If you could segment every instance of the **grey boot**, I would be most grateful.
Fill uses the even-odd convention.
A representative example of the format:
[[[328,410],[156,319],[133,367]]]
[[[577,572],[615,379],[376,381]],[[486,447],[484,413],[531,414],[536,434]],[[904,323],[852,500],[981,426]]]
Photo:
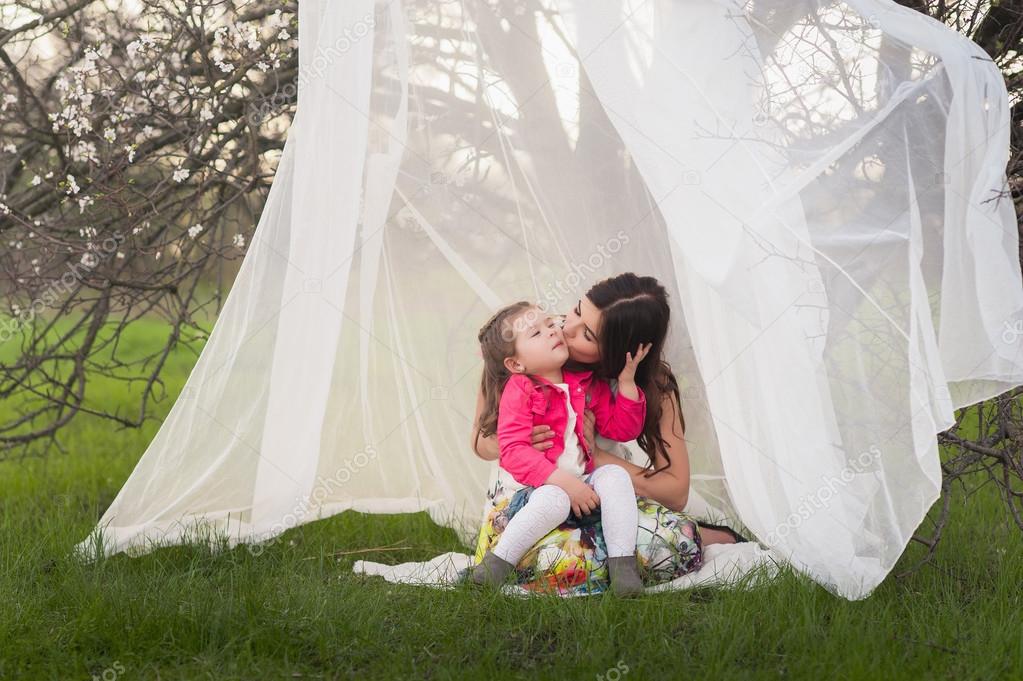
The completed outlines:
[[[509,574],[515,566],[495,555],[492,551],[487,551],[480,563],[473,567],[469,575],[469,580],[476,584],[496,587],[500,587],[506,580]]]
[[[638,568],[637,560],[635,554],[630,556],[612,557],[607,557],[607,564],[611,585],[611,590],[617,597],[631,597],[638,596],[644,593],[644,586]]]

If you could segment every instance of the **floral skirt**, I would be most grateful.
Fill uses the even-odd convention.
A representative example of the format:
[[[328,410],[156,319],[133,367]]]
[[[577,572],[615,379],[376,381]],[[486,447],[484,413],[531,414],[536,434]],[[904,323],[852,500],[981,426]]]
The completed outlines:
[[[598,510],[581,519],[573,515],[531,547],[516,566],[514,583],[517,591],[550,593],[562,596],[573,596],[600,593],[609,587],[606,564],[607,554]],[[638,497],[637,553],[641,576],[647,586],[667,582],[702,567],[703,552],[698,524],[686,514],[673,511],[656,502],[643,497]],[[473,564],[479,564],[486,552],[497,545],[503,531],[514,514],[524,506],[534,488],[526,486],[511,492],[499,480],[488,494],[489,503],[477,541]],[[459,575],[464,581],[471,566]]]

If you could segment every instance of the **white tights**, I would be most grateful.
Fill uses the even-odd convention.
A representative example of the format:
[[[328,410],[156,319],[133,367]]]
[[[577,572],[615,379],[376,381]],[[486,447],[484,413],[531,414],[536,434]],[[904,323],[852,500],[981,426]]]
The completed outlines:
[[[621,466],[609,464],[597,468],[581,480],[592,485],[600,500],[599,506],[604,537],[609,557],[629,556],[635,553],[637,538],[638,512],[635,493],[630,474]],[[567,519],[571,510],[570,498],[562,488],[551,484],[545,484],[534,489],[524,507],[515,514],[501,535],[497,545],[493,550],[496,556],[515,565],[535,543]]]

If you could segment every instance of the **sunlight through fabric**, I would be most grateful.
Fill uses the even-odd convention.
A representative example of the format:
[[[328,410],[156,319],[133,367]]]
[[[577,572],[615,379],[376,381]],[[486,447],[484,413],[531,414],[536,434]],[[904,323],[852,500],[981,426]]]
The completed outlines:
[[[623,271],[656,277],[671,293],[672,323],[666,357],[680,382],[693,481],[688,513],[743,529],[763,550],[846,599],[864,598],[886,577],[940,493],[941,473],[936,434],[954,424],[954,410],[1023,385],[1023,302],[1016,217],[1004,176],[1009,150],[1009,103],[1002,75],[981,48],[954,30],[889,0],[511,0],[303,0],[299,5],[300,70],[297,113],[254,238],[216,326],[174,408],[92,535],[76,548],[81,554],[142,552],[209,533],[233,545],[269,541],[292,527],[348,510],[370,513],[426,512],[472,547],[495,464],[479,460],[468,446],[481,368],[476,332],[496,308],[523,298],[565,313],[594,282]]]

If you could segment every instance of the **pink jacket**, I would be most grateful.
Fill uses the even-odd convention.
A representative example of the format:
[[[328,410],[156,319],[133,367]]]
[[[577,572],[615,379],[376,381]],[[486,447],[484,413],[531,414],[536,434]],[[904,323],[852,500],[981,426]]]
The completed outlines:
[[[567,425],[568,415],[563,392],[547,379],[535,377],[542,385],[536,386],[525,374],[514,374],[508,380],[502,394],[499,407],[497,433],[500,450],[499,465],[506,470],[521,484],[536,487],[542,485],[557,467],[557,459],[564,450],[564,431]],[[580,447],[586,455],[585,473],[593,471],[593,459],[584,437],[584,409],[589,408],[594,412],[596,432],[612,440],[627,441],[637,438],[642,432],[646,414],[645,394],[638,388],[639,400],[632,400],[619,394],[616,398],[605,381],[592,379],[592,371],[578,372],[563,371],[564,382],[568,387],[572,406],[577,415],[575,429]],[[542,452],[532,447],[531,436],[533,427],[540,424],[550,425],[555,435],[552,447]],[[592,401],[586,403],[587,388]]]

